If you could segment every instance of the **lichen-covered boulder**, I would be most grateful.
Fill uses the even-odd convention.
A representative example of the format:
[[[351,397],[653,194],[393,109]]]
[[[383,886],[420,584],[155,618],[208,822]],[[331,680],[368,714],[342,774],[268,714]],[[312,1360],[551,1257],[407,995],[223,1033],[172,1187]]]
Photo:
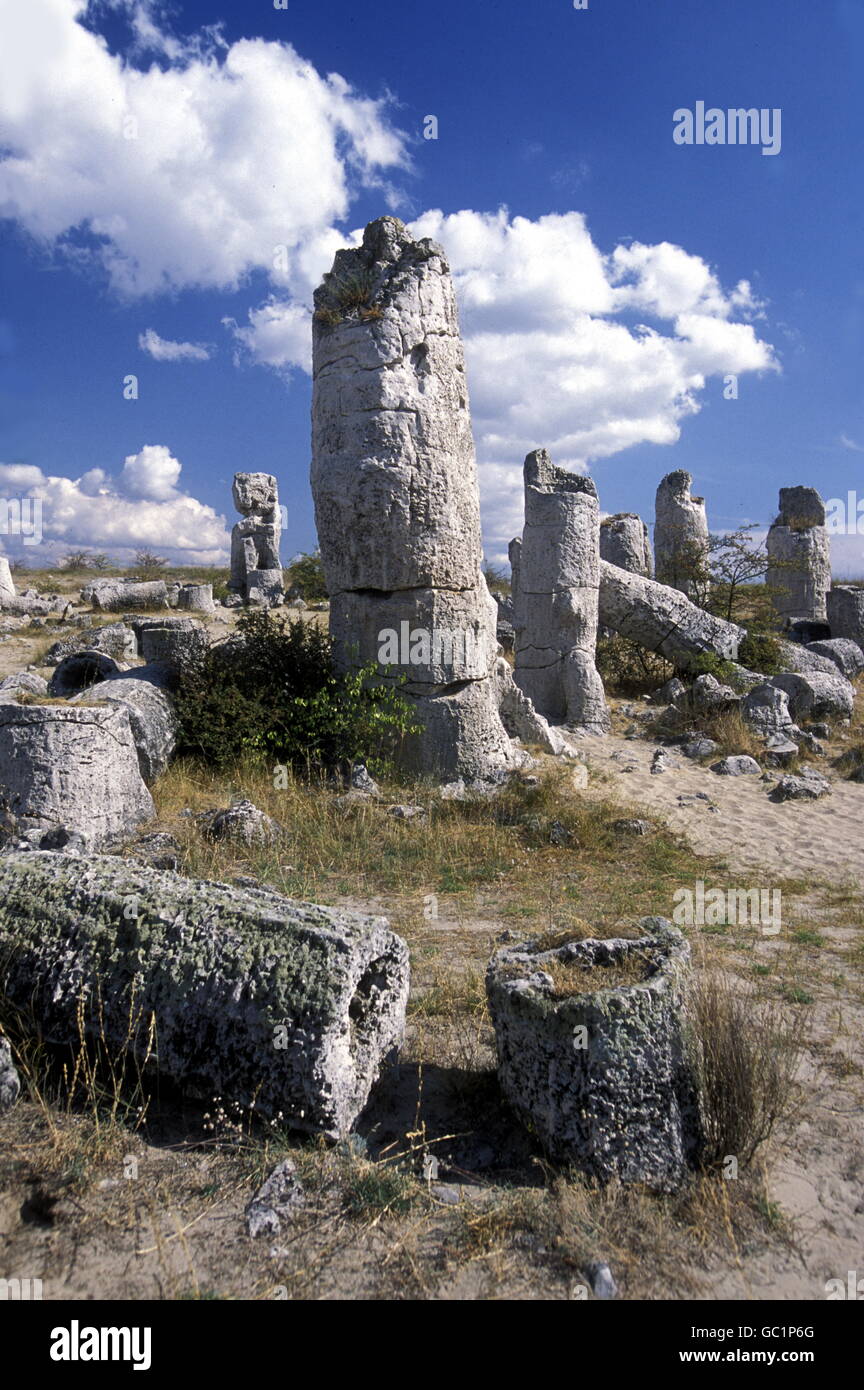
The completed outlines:
[[[33,1012],[46,1038],[62,1043],[78,1041],[79,1013],[87,1034],[102,1034],[109,1046],[124,1047],[132,1019],[131,1050],[192,1094],[208,1099],[216,1096],[308,1132],[339,1138],[354,1124],[385,1059],[402,1039],[409,982],[408,948],[382,918],[290,900],[274,892],[192,880],[113,857],[78,858],[33,852],[0,857],[0,990]]]
[[[271,845],[278,842],[283,833],[277,822],[247,799],[235,801],[231,806],[204,815],[204,831],[206,838],[216,841],[223,840],[233,841],[249,847],[257,845]]]
[[[84,849],[91,850],[112,844],[155,813],[154,803],[142,779],[127,709],[121,706],[95,707],[33,704],[29,705],[0,705],[0,799],[4,812],[4,837],[14,836],[45,848],[60,848],[73,836]]]
[[[699,1144],[698,1101],[684,1043],[683,1020],[690,949],[683,935],[662,918],[645,918],[640,925],[645,935],[635,940],[579,940],[544,950],[542,941],[505,946],[494,955],[487,970],[486,988],[497,1041],[499,1083],[508,1101],[533,1130],[552,1160],[573,1164],[601,1181],[643,1182],[660,1191],[678,1188]]]

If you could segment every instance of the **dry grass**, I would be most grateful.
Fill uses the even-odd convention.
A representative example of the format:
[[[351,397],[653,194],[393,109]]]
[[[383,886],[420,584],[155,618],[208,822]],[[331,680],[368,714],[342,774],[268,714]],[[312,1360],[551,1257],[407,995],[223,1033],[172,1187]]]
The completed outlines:
[[[759,1147],[770,1138],[779,1121],[789,1113],[796,1094],[795,1079],[803,1053],[804,1033],[803,1016],[783,1009],[774,1001],[758,1002],[743,992],[740,984],[724,973],[709,971],[696,972],[690,992],[690,1012],[694,1061],[699,1076],[705,1137],[704,1162],[708,1167],[721,1164],[733,1156],[742,1167],[750,1163]]]

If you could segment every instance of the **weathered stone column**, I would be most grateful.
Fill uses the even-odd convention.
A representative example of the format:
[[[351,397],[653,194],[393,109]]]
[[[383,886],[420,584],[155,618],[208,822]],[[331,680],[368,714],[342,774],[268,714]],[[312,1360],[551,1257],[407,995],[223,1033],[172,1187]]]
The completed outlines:
[[[777,615],[785,620],[827,621],[826,598],[831,582],[830,547],[825,522],[825,505],[817,490],[806,485],[779,489],[779,515],[768,531],[766,546],[769,560],[765,583],[774,590],[772,599]]]
[[[494,680],[496,607],[483,580],[478,487],[462,346],[449,267],[442,248],[428,238],[416,242],[400,221],[386,216],[367,225],[361,248],[337,251],[332,269],[316,292],[313,337],[312,484],[321,554],[330,596],[330,629],[337,661],[344,668],[376,661],[383,676],[408,678],[402,690],[414,703],[423,732],[404,751],[405,766],[447,777],[480,777],[513,761],[512,747],[498,716]]]
[[[602,559],[623,569],[647,578],[653,578],[654,565],[647,525],[636,513],[622,513],[605,517],[600,524],[600,555]]]
[[[864,590],[848,585],[836,585],[828,591],[826,598],[827,616],[832,638],[841,638],[850,639],[864,649]]]
[[[655,576],[658,582],[676,588],[691,598],[697,597],[707,581],[709,548],[709,537],[704,498],[691,496],[692,475],[684,470],[676,470],[665,476],[658,487],[656,496],[654,540],[655,560]]]
[[[0,607],[2,607],[5,600],[16,597],[16,593],[8,559],[4,556],[0,556]]]
[[[599,507],[595,485],[590,479],[554,466],[546,450],[530,452],[525,461],[525,520],[519,564],[518,593],[515,606],[516,656],[514,679],[544,718],[590,732],[603,732],[610,726],[602,682],[595,665],[599,585]]]
[[[263,473],[237,473],[234,477],[232,492],[234,505],[244,518],[233,527],[231,541],[231,573],[229,587],[249,602],[269,603],[282,597],[283,584],[279,550],[281,524],[276,477]]]

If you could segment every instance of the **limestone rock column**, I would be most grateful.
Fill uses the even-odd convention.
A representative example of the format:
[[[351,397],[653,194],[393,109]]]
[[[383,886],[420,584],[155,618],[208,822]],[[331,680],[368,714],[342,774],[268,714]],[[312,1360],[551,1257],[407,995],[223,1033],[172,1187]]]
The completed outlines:
[[[778,517],[769,529],[766,544],[769,562],[765,583],[773,590],[772,600],[778,616],[786,620],[827,621],[827,594],[831,584],[830,546],[825,523],[826,516],[824,502],[816,489],[804,486],[780,488]]]
[[[518,591],[515,607],[516,648],[515,681],[545,718],[591,732],[604,732],[610,725],[602,682],[595,665],[599,588],[599,505],[593,480],[554,466],[546,450],[536,450],[527,456],[524,467],[525,493],[525,519],[519,564]]]
[[[655,576],[658,582],[680,590],[690,598],[697,598],[708,575],[709,537],[704,498],[691,496],[692,475],[684,470],[676,470],[666,475],[658,486],[655,505],[654,549],[655,553]]]
[[[622,513],[606,517],[600,522],[600,555],[602,559],[623,569],[647,578],[653,578],[654,565],[647,525],[636,513]]]
[[[231,539],[231,566],[230,589],[250,602],[271,602],[282,598],[283,584],[279,550],[281,524],[276,477],[263,473],[237,473],[234,477],[232,492],[234,503],[243,518],[233,527]]]
[[[321,555],[330,596],[330,627],[336,658],[343,669],[375,661],[382,675],[406,679],[402,690],[414,703],[422,731],[403,752],[406,767],[446,777],[480,777],[513,762],[512,747],[498,715],[494,679],[496,608],[483,578],[478,486],[462,345],[449,266],[441,247],[429,239],[415,240],[399,220],[385,216],[367,225],[361,247],[337,251],[332,269],[316,291],[313,338],[312,485]]]

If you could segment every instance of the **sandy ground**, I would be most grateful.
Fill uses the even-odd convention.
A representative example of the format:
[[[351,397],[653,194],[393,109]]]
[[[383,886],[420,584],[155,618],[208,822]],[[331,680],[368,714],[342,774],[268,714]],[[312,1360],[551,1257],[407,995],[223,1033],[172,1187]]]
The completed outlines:
[[[832,794],[817,801],[773,803],[768,797],[780,773],[765,783],[757,775],[721,776],[667,748],[669,771],[652,775],[650,767],[657,744],[611,735],[580,743],[590,770],[602,774],[604,781],[592,781],[588,794],[607,795],[611,787],[616,796],[661,815],[672,828],[687,836],[696,854],[725,856],[731,867],[773,873],[780,877],[809,879],[844,884],[851,878],[858,884],[864,883],[864,785],[835,778],[825,759],[814,759],[812,765],[832,780]]]

